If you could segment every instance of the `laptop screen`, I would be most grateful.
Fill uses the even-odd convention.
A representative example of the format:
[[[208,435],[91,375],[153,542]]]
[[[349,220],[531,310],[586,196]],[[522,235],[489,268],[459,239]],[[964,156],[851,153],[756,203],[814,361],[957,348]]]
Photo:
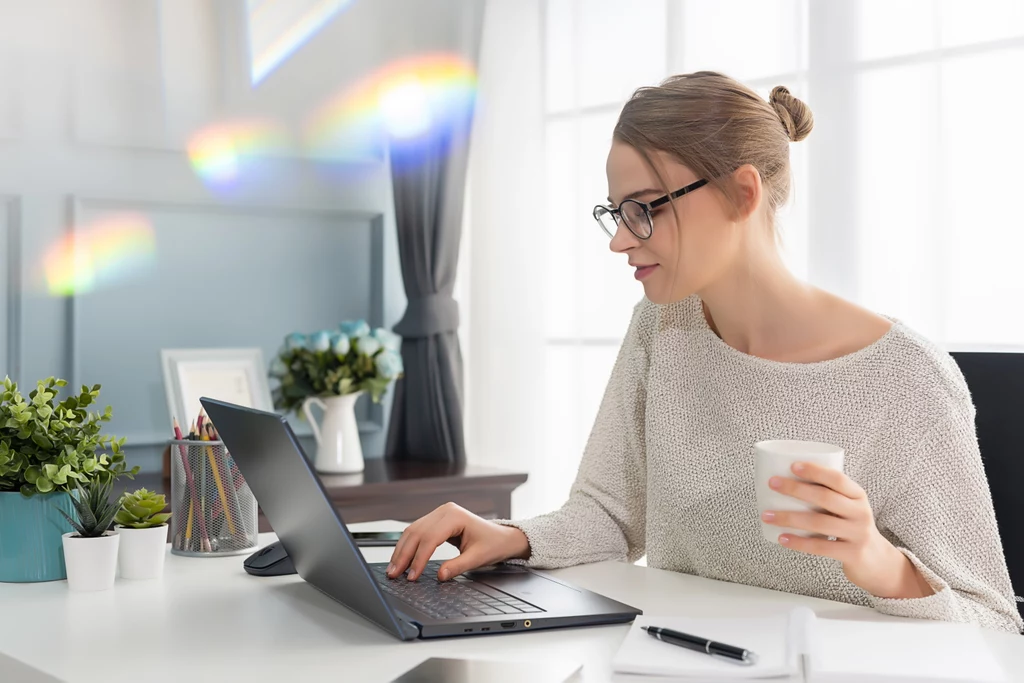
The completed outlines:
[[[242,407],[202,397],[203,405],[270,523],[293,562],[297,572],[304,580],[332,598],[393,634],[404,639],[416,637],[418,630],[400,620],[385,600],[367,565],[286,420],[279,415]]]

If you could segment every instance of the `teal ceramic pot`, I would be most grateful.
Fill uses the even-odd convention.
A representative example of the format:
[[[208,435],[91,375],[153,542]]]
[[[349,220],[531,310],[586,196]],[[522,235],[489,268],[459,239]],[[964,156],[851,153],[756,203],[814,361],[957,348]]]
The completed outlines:
[[[63,492],[37,494],[29,499],[17,492],[0,492],[0,582],[37,582],[66,579],[66,572],[61,535],[74,530],[58,511],[58,507],[73,517],[75,513],[70,494]]]

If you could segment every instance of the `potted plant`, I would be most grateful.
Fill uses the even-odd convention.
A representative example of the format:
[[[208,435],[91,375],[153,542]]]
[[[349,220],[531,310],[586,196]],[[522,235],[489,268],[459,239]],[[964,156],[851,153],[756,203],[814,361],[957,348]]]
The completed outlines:
[[[399,352],[401,340],[397,335],[380,327],[372,331],[364,320],[342,322],[338,331],[322,331],[309,335],[294,333],[288,336],[283,347],[271,364],[270,375],[280,383],[274,390],[275,408],[298,412],[310,421],[318,447],[314,466],[319,472],[334,473],[362,472],[364,465],[354,407],[362,393],[369,393],[375,403],[379,402],[390,384],[402,375],[403,365]],[[319,406],[324,412],[322,423],[318,425],[311,411],[313,405]]]
[[[121,501],[121,505],[115,516],[116,527],[120,540],[119,558],[120,576],[124,579],[159,579],[162,575],[166,555],[167,531],[167,522],[172,514],[163,512],[167,506],[165,496],[141,488],[124,496]]]
[[[102,423],[111,420],[111,407],[101,413],[88,411],[100,394],[100,385],[83,388],[56,404],[57,393],[68,383],[52,377],[37,383],[37,387],[25,398],[16,384],[7,377],[0,386],[0,540],[0,582],[22,582],[60,580],[66,577],[62,535],[73,530],[65,517],[74,513],[72,494],[79,483],[110,482],[122,475],[131,476],[138,472],[138,466],[127,472],[122,449],[125,441],[101,434]]]
[[[76,484],[77,496],[71,498],[77,517],[58,510],[75,530],[62,535],[69,589],[76,591],[98,591],[113,587],[116,573],[119,539],[117,532],[109,529],[120,506],[119,501],[111,501],[112,478],[104,480],[97,478],[89,482],[86,487]]]

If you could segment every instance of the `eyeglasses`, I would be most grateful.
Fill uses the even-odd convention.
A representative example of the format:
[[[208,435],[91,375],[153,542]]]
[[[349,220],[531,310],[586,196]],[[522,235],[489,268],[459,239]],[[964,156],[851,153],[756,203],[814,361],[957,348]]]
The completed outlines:
[[[632,199],[628,199],[621,202],[618,208],[600,205],[594,207],[593,216],[603,230],[610,238],[614,237],[620,222],[624,222],[626,226],[634,236],[641,240],[646,240],[650,238],[653,232],[652,211],[674,199],[678,198],[702,187],[709,182],[705,179],[700,179],[680,189],[665,195],[649,203],[640,202]]]

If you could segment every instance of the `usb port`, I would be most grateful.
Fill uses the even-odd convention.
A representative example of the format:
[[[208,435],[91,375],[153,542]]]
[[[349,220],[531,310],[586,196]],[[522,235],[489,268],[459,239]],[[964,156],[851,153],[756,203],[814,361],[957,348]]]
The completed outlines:
[[[463,630],[465,631],[463,632],[469,633],[473,631],[473,629],[471,628],[467,628]]]
[[[514,620],[513,622],[503,622],[500,624],[502,628],[507,629],[509,629],[514,628],[515,624]]]
[[[490,627],[484,627],[479,630],[486,632],[484,631],[490,631]]]

